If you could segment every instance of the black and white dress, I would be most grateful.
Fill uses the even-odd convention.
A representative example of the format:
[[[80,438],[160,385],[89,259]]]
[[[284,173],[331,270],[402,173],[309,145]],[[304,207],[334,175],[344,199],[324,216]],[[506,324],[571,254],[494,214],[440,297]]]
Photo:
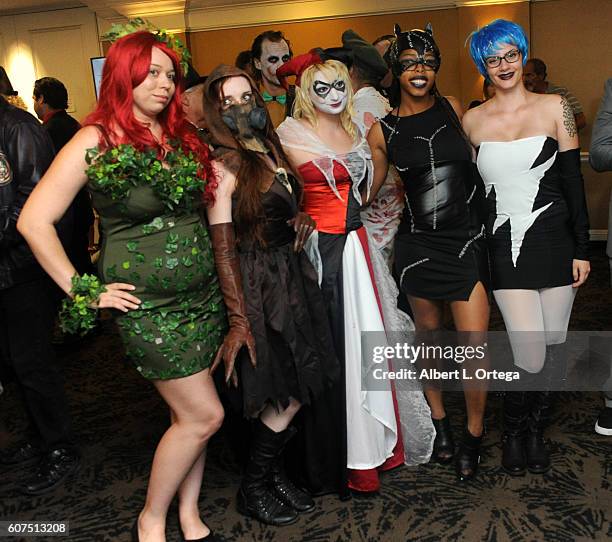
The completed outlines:
[[[588,216],[580,165],[579,148],[559,153],[557,141],[545,134],[504,142],[482,142],[479,148],[477,166],[484,182],[489,212],[486,227],[492,271],[493,294],[503,316],[510,340],[515,364],[532,373],[541,372],[547,358],[547,346],[564,343],[577,289],[572,287],[573,279],[572,265],[574,259],[586,260],[588,244]]]
[[[406,295],[435,300],[467,300],[478,281],[487,285],[489,272],[482,220],[482,213],[478,213],[478,202],[483,203],[484,193],[472,162],[470,148],[458,128],[459,120],[453,119],[451,106],[440,98],[430,108],[418,114],[399,117],[390,113],[381,122],[389,162],[395,166],[403,182],[405,193],[405,206],[395,241],[395,270],[401,291]]]
[[[572,263],[573,258],[586,260],[588,244],[588,217],[582,180],[579,176],[565,173],[564,162],[567,158],[566,153],[578,152],[578,149],[559,153],[557,141],[545,134],[506,142],[482,142],[479,148],[477,166],[484,182],[489,212],[486,227],[492,267],[493,289],[539,289],[573,284]]]

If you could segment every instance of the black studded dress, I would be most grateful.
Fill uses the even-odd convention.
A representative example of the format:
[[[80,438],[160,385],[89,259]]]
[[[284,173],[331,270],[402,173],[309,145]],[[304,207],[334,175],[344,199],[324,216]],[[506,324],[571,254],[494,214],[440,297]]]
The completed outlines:
[[[395,241],[395,271],[401,291],[406,295],[433,300],[467,300],[478,281],[488,286],[488,261],[480,210],[484,197],[482,183],[478,180],[468,145],[457,127],[458,119],[452,117],[450,105],[442,103],[443,98],[436,100],[432,107],[418,114],[399,117],[391,113],[380,121],[386,142],[388,159],[397,169],[404,185],[406,203]]]

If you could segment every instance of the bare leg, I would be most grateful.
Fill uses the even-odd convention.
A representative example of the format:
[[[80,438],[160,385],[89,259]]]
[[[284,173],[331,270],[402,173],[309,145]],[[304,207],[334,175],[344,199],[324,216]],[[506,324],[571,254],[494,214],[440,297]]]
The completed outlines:
[[[284,431],[289,425],[291,421],[302,405],[292,397],[289,404],[286,409],[279,411],[275,408],[269,405],[264,409],[260,416],[261,421],[272,430],[277,433]]]
[[[414,316],[415,327],[417,332],[424,331],[435,331],[441,327],[443,314],[443,304],[442,302],[411,296],[407,296]],[[443,402],[442,391],[438,389],[426,388],[424,392],[430,407],[433,419],[438,420],[445,418],[446,415]]]
[[[464,338],[472,344],[476,346],[484,344],[489,324],[489,318],[490,310],[487,293],[480,281],[474,288],[468,301],[455,301],[450,303],[456,330],[460,332],[472,332],[468,335],[464,334]],[[487,396],[487,389],[464,390],[466,405],[469,431],[472,435],[477,437],[481,435],[483,430],[483,422]]]
[[[486,403],[487,391],[483,385],[481,389],[464,389],[468,419],[468,424],[455,457],[455,469],[460,481],[467,481],[475,478],[480,458],[480,448],[482,440],[484,411]],[[472,346],[476,347],[485,343],[489,320],[489,309],[488,298],[483,285],[479,281],[476,285],[467,301],[454,301],[450,303],[456,330],[460,333],[459,341],[467,346]],[[477,361],[481,365],[488,363],[486,359]]]
[[[175,415],[175,420],[163,436],[156,450],[151,472],[145,505],[139,517],[139,535],[141,542],[165,542],[165,526],[168,507],[183,482],[201,456],[208,440],[220,428],[223,418],[223,410],[208,370],[183,378],[165,381],[157,380],[154,384]]]
[[[209,534],[210,530],[202,521],[200,517],[199,506],[199,498],[201,490],[206,457],[207,443],[204,449],[179,487],[178,491],[179,503],[179,515],[180,525],[184,538],[190,540],[194,540],[205,537]],[[176,423],[176,415],[171,411],[171,419],[172,423]]]

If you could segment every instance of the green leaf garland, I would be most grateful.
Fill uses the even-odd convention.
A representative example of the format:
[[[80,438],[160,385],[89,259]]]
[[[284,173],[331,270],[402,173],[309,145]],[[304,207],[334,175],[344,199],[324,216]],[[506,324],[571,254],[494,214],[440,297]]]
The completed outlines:
[[[198,206],[206,183],[201,165],[191,152],[185,153],[180,146],[167,153],[163,164],[158,158],[154,149],[139,151],[129,144],[122,144],[102,151],[97,148],[87,149],[86,160],[88,166],[86,173],[93,187],[109,195],[113,200],[120,201],[128,198],[131,188],[141,185],[147,185],[152,188],[167,208],[172,211],[179,208],[191,211]],[[152,223],[149,228],[156,229],[157,225]]]
[[[175,51],[179,57],[183,75],[187,74],[191,58],[191,54],[180,39],[169,33],[165,30],[157,27],[151,22],[140,17],[128,20],[127,24],[113,24],[108,32],[102,34],[102,40],[113,42],[126,35],[139,31],[147,31],[153,34],[158,41],[164,43],[171,49]]]
[[[98,301],[100,294],[106,291],[106,287],[102,285],[97,277],[89,274],[85,274],[81,276],[77,275],[72,277],[72,286],[71,291],[72,297],[64,300],[59,315],[61,328],[66,333],[84,335],[95,327],[97,313],[97,309],[91,306]]]

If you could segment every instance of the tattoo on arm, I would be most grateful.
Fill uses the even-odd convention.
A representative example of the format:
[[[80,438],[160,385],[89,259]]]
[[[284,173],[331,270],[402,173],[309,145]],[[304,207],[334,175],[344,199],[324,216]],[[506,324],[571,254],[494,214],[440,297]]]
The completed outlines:
[[[572,137],[576,136],[577,132],[577,128],[573,111],[571,106],[566,98],[562,96],[561,101],[563,109],[563,123],[566,130],[569,136]]]

